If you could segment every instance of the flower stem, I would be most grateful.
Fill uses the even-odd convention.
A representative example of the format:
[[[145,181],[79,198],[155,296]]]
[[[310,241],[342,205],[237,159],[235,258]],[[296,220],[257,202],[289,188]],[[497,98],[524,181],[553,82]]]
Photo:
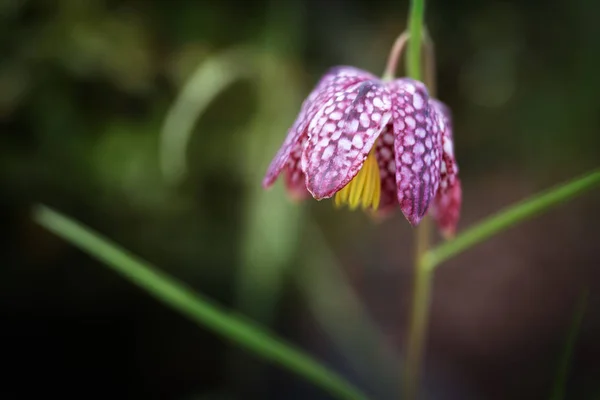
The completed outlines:
[[[433,277],[432,270],[423,267],[422,262],[429,246],[429,242],[431,227],[431,218],[426,215],[419,225],[416,230],[416,247],[414,267],[414,278],[411,309],[407,336],[406,355],[406,366],[404,370],[403,383],[404,398],[408,400],[414,399],[418,396],[418,392],[424,349],[424,345],[427,335],[427,325],[431,295],[432,277]]]
[[[382,80],[387,81],[393,80],[397,69],[398,62],[410,35],[406,32],[404,32],[399,36],[398,36],[390,52],[387,63],[386,68],[382,77]]]
[[[431,295],[432,277],[431,270],[423,267],[422,261],[427,253],[429,246],[431,219],[426,216],[416,229],[416,241],[414,275],[414,285],[413,289],[410,319],[408,329],[406,346],[407,360],[403,376],[403,385],[404,399],[409,400],[415,399],[418,395],[424,344],[427,336],[427,325]],[[406,61],[406,67],[407,75],[416,80],[422,80],[421,51],[424,11],[425,5],[423,0],[412,0],[409,18],[409,34],[408,51]],[[427,79],[433,79],[433,76],[428,76]]]
[[[421,81],[422,74],[421,61],[421,53],[422,35],[424,14],[425,4],[425,0],[411,0],[411,3],[409,19],[409,29],[410,37],[408,45],[407,63],[406,66],[407,75],[413,79]]]

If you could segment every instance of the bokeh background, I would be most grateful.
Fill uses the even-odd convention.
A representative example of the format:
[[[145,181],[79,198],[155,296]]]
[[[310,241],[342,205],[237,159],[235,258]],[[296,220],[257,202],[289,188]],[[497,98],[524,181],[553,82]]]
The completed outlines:
[[[268,193],[259,187],[263,174],[309,90],[331,65],[347,64],[381,73],[394,38],[405,28],[407,1],[327,0],[251,1],[153,0],[1,0],[0,5],[0,196],[3,239],[0,243],[0,399],[21,399],[52,395],[64,398],[171,399],[328,399],[326,394],[288,373],[252,357],[178,315],[86,255],[31,222],[31,205],[42,202],[83,222],[215,300],[302,347],[378,399],[396,399],[411,286],[412,231],[400,214],[378,224],[358,212],[335,211],[330,201],[295,204],[286,197],[281,181]],[[600,3],[586,0],[478,1],[428,1],[426,20],[437,49],[438,95],[454,112],[456,147],[464,190],[462,228],[506,205],[598,166],[600,159]],[[448,262],[437,270],[427,348],[425,391],[430,399],[548,399],[580,292],[590,289],[587,306],[568,377],[568,399],[600,399],[600,272],[599,195],[596,191],[502,234]]]

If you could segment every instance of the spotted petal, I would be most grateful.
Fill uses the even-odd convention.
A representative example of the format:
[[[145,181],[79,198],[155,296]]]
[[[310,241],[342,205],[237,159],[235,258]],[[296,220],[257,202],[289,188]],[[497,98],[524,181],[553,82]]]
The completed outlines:
[[[391,101],[385,86],[378,80],[370,80],[352,85],[345,90],[338,92],[328,100],[312,119],[308,127],[308,141],[302,156],[302,169],[306,176],[306,188],[317,199],[328,198],[348,184],[358,173],[380,133],[391,118]]]
[[[301,154],[308,136],[305,133],[300,139],[298,144],[291,153],[286,164],[283,171],[285,186],[289,195],[293,200],[298,201],[303,200],[310,196],[310,193],[306,190],[304,174],[301,169]]]
[[[382,132],[379,137],[376,144],[376,156],[380,172],[381,194],[381,198],[377,212],[378,217],[389,216],[398,206],[396,183],[396,166],[394,154],[394,137],[392,124],[388,124]]]
[[[375,79],[372,75],[367,72],[351,67],[341,66],[330,69],[321,79],[307,98],[303,103],[299,114],[289,131],[287,136],[281,147],[271,163],[262,184],[266,188],[271,186],[288,162],[291,154],[296,151],[302,152],[303,135],[305,136],[308,124],[313,119],[315,115],[332,96],[337,93],[342,92],[349,86],[370,79]]]
[[[434,201],[431,208],[431,214],[436,221],[440,230],[444,236],[449,237],[454,235],[459,220],[462,197],[461,183],[458,177],[458,166],[455,159],[451,115],[449,109],[442,103],[436,100],[431,101],[433,110],[439,115],[440,129],[442,133],[442,161],[440,169],[440,185]]]
[[[462,192],[460,179],[457,176],[450,185],[443,191],[439,190],[430,208],[430,212],[437,224],[440,231],[444,237],[449,238],[453,237],[459,220],[462,200]]]
[[[439,185],[439,173],[441,157],[441,133],[437,113],[432,113],[427,90],[424,84],[408,78],[396,80],[390,83],[390,90],[392,97],[393,125],[395,140],[394,145],[395,151],[397,196],[400,207],[404,215],[414,227],[421,221],[434,197]]]

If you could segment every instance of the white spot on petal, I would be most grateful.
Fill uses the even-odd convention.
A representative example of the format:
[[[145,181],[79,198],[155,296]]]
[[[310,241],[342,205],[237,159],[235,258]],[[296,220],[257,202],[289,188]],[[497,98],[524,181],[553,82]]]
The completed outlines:
[[[354,119],[347,124],[347,130],[349,133],[353,133],[357,132],[359,123],[358,124],[358,120]]]
[[[327,160],[332,156],[335,149],[335,147],[334,145],[330,145],[326,147],[322,155],[322,159],[325,160]]]
[[[453,155],[453,148],[452,143],[448,140],[444,140],[443,147],[444,152],[450,155]]]
[[[423,164],[421,160],[417,159],[412,165],[412,169],[414,172],[418,172],[422,170]]]
[[[329,118],[335,121],[337,121],[341,119],[343,115],[340,111],[334,111],[336,112],[332,112],[329,116]]]
[[[336,125],[333,123],[328,123],[324,126],[323,130],[328,133],[332,133],[333,132],[336,130]]]
[[[364,112],[360,114],[360,122],[363,127],[367,128],[370,124],[370,119],[368,114]]]
[[[352,144],[357,148],[361,150],[364,144],[361,136],[359,135],[355,135],[352,140]]]
[[[418,93],[415,93],[413,96],[413,104],[414,108],[418,110],[422,108],[423,106],[423,100],[422,96]]]
[[[404,136],[404,145],[407,146],[411,146],[415,144],[415,139],[413,135],[408,134]]]
[[[350,150],[352,144],[349,140],[345,138],[341,138],[338,143],[338,146],[343,150]]]
[[[421,142],[417,142],[414,146],[413,148],[413,152],[417,155],[423,154],[425,152],[425,148]]]

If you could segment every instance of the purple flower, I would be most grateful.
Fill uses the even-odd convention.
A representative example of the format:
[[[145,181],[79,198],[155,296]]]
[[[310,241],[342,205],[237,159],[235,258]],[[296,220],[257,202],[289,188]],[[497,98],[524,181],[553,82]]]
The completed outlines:
[[[367,72],[351,67],[342,66],[331,69],[320,81],[305,101],[283,144],[271,164],[263,181],[265,189],[272,185],[281,172],[285,173],[286,187],[293,197],[301,199],[311,195],[318,200],[335,196],[335,204],[339,206],[346,204],[352,209],[363,207],[385,215],[398,204],[403,214],[413,226],[417,225],[429,209],[444,234],[453,235],[459,217],[461,200],[461,189],[454,153],[450,112],[444,104],[430,97],[424,83],[407,78],[385,82]]]

